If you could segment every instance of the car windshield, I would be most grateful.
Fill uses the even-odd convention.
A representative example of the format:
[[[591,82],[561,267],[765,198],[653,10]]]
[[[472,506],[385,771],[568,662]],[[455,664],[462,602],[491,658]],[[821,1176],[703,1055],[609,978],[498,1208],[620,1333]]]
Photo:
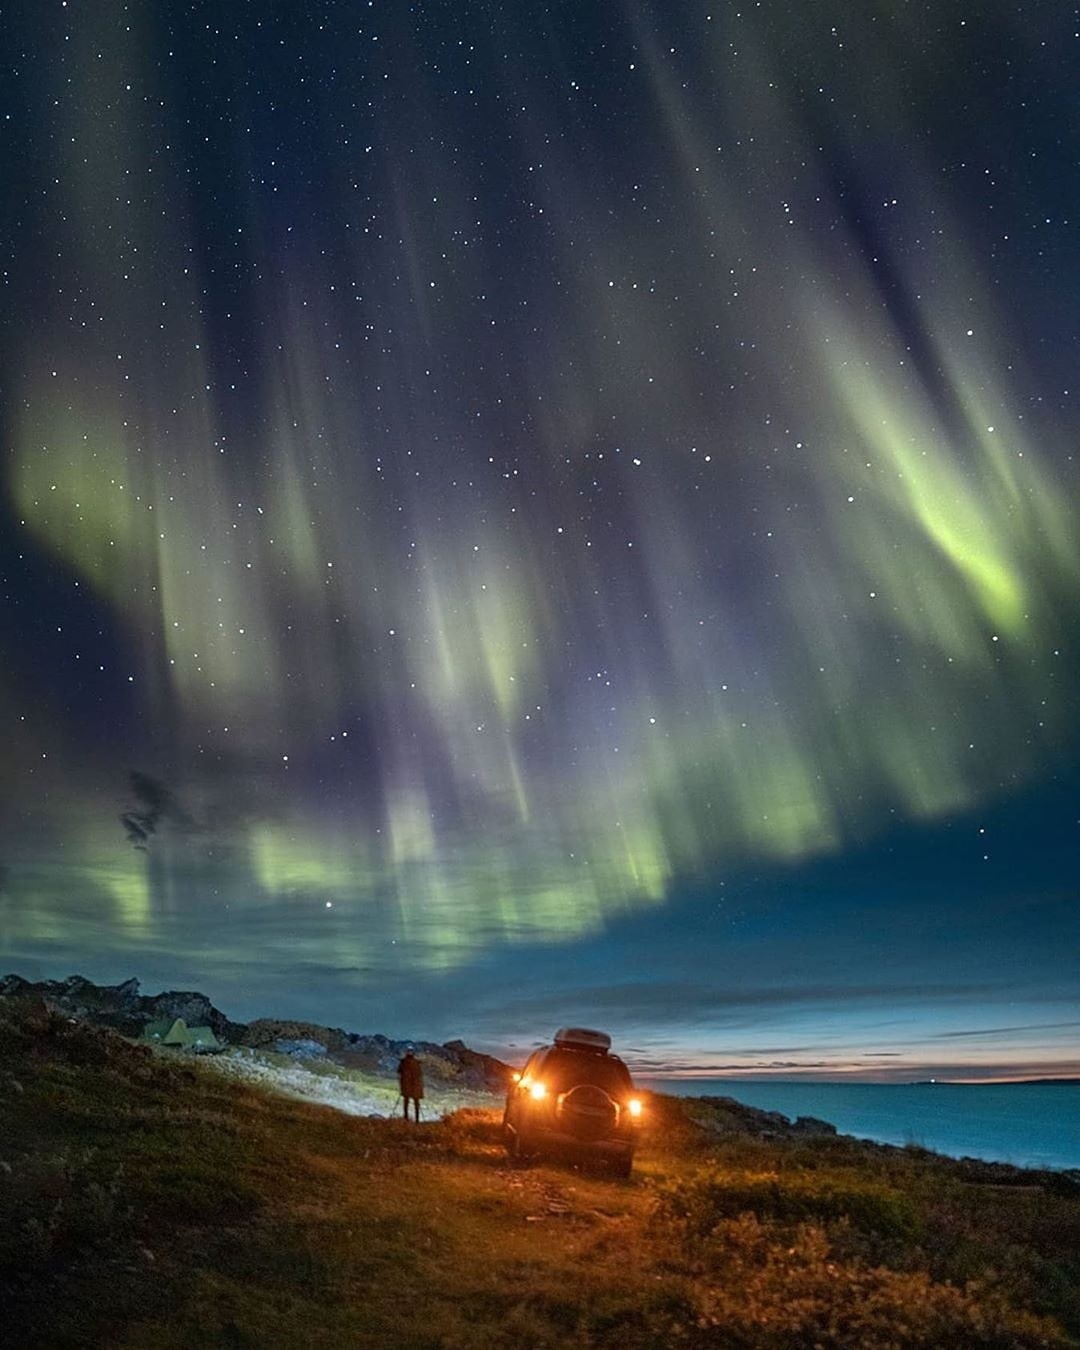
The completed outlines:
[[[558,1093],[584,1083],[600,1087],[614,1097],[623,1097],[633,1090],[629,1072],[621,1061],[613,1057],[556,1046],[545,1058],[542,1068],[542,1076],[551,1091]]]

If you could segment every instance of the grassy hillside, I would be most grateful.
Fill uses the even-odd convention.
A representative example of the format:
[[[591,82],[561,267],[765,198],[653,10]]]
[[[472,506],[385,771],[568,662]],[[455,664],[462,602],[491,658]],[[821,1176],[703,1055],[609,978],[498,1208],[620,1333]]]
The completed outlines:
[[[1066,1180],[831,1138],[760,1140],[745,1133],[735,1112],[653,1098],[637,1169],[629,1182],[547,1164],[512,1168],[502,1153],[496,1112],[470,1111],[420,1128],[362,1118],[275,1097],[29,1005],[0,1006],[0,1294],[6,1343],[27,1346],[621,1347],[1063,1346],[1080,1335],[1080,1198]]]

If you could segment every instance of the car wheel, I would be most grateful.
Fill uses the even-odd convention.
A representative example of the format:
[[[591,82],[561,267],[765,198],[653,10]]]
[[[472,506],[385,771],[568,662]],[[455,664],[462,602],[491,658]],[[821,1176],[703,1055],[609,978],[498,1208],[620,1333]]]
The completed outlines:
[[[628,1155],[624,1158],[616,1159],[613,1165],[613,1169],[616,1176],[623,1178],[628,1178],[632,1174],[633,1157]]]

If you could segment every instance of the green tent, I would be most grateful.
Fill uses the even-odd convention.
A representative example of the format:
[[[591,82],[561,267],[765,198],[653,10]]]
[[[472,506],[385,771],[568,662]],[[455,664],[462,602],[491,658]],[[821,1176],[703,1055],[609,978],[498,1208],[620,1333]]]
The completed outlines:
[[[176,1018],[162,1040],[161,1044],[198,1051],[219,1050],[223,1047],[211,1028],[207,1026],[193,1027],[189,1028],[183,1018]]]

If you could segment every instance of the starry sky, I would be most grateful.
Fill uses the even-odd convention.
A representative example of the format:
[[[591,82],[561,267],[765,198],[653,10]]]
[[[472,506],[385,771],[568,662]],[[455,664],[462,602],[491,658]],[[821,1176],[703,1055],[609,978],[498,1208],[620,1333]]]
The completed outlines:
[[[885,0],[483,3],[30,0],[5,6],[0,115],[0,956],[8,970],[201,988],[234,1017],[276,1014],[513,1051],[568,1020],[603,1025],[643,1068],[827,1076],[1080,1074],[1077,434],[1080,430],[1080,15],[1070,4]]]

